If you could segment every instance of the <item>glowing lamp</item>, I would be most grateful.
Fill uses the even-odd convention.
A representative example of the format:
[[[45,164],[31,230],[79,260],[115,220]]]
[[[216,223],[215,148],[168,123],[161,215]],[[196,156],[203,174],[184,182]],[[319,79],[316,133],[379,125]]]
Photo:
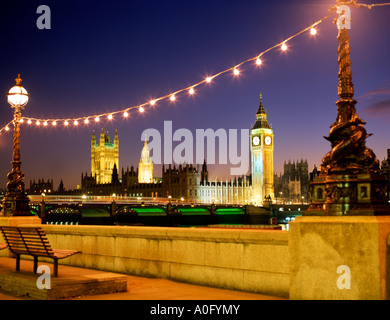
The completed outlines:
[[[8,102],[14,110],[14,122],[13,120],[14,129],[12,162],[12,171],[8,174],[7,191],[2,201],[3,205],[1,212],[1,216],[32,216],[29,206],[29,199],[26,192],[25,192],[23,179],[24,175],[21,169],[20,146],[20,122],[22,118],[21,111],[27,103],[29,99],[29,96],[27,92],[21,85],[22,80],[19,73],[17,80],[15,78],[16,85],[9,90],[7,97]],[[40,125],[40,121],[36,121],[36,125]],[[9,130],[7,125],[5,129],[7,131]]]
[[[21,80],[20,75],[19,73],[18,78],[15,79],[16,83],[16,85],[10,89],[7,95],[8,101],[8,103],[12,106],[17,106],[22,107],[26,105],[29,99],[29,95],[25,89],[21,86],[22,78]]]

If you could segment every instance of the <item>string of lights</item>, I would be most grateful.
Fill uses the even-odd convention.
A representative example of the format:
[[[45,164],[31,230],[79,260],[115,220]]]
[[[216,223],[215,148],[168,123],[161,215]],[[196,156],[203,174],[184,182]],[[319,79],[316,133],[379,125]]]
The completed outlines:
[[[374,7],[387,6],[389,6],[390,4],[390,3],[386,3],[372,4],[363,4],[357,3],[357,1],[356,0],[352,0],[351,3],[353,5],[357,7],[367,7],[365,8],[370,9]]]
[[[12,123],[13,125],[13,120],[11,121],[0,130],[0,132],[5,131],[9,131],[10,130],[9,127]]]
[[[93,122],[97,123],[102,119],[112,120],[116,115],[121,114],[124,119],[130,117],[130,112],[138,110],[138,112],[142,113],[146,112],[146,108],[156,106],[157,103],[162,100],[168,99],[172,102],[176,101],[177,94],[186,93],[194,96],[196,88],[202,85],[211,83],[215,79],[223,74],[230,73],[236,77],[240,75],[240,67],[245,64],[252,62],[258,67],[262,65],[262,56],[272,50],[279,48],[283,51],[287,51],[288,49],[287,43],[291,40],[304,33],[309,31],[312,36],[316,35],[317,31],[315,27],[334,14],[334,11],[309,26],[279,43],[265,50],[253,57],[245,60],[234,66],[219,72],[213,75],[208,76],[203,80],[191,85],[160,97],[153,99],[141,104],[110,112],[73,118],[41,119],[29,117],[22,117],[19,123],[27,123],[27,125],[31,125],[47,127],[51,126],[55,127],[59,125],[68,126],[76,126]],[[389,3],[365,5],[367,4],[358,4],[353,0],[349,2],[358,7],[366,7],[370,9],[375,6],[383,6],[390,5]],[[9,131],[13,120],[0,129],[0,133]]]

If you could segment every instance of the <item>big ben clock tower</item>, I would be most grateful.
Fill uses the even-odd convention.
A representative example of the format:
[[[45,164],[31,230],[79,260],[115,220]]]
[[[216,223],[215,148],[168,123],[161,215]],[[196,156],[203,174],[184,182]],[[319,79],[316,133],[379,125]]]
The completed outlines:
[[[270,197],[273,201],[274,197],[274,177],[273,162],[274,140],[273,131],[267,120],[267,115],[263,106],[262,100],[262,96],[260,93],[260,104],[256,116],[256,121],[251,130],[251,162],[252,176],[253,202],[257,205],[263,204],[264,199]]]

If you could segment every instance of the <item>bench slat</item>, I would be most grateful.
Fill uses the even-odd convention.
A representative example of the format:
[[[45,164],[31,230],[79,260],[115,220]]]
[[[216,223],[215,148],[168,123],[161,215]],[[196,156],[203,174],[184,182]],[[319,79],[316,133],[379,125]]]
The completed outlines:
[[[22,237],[24,238],[18,237],[8,237],[7,235],[8,240],[11,241],[28,241],[35,242],[33,241],[38,242],[36,241],[43,243],[47,243],[50,241],[47,239],[34,238],[30,238]]]
[[[37,232],[27,232],[29,233],[21,232],[11,232],[6,230],[5,233],[11,236],[17,236],[21,234],[25,236],[38,237],[42,236],[45,237],[45,235]]]
[[[35,250],[35,251],[39,250],[43,252],[45,252],[49,254],[53,252],[53,250],[47,250],[44,248],[37,246],[24,246],[18,245],[20,246],[12,246],[12,249],[15,250],[23,250],[27,252],[30,251]]]
[[[47,239],[47,237],[46,236],[42,236],[38,234],[25,234],[13,233],[11,234],[6,232],[7,237],[12,238],[17,238],[21,236],[21,234],[24,238],[28,239],[32,239],[36,238],[37,239]]]
[[[24,243],[8,243],[8,244],[11,249],[14,248],[18,247],[21,248],[29,248],[29,247],[33,248],[33,247],[37,248],[37,247],[47,251],[52,251],[52,248],[39,245],[38,243],[28,243],[27,245]]]
[[[46,246],[50,246],[49,242],[45,240],[43,241],[42,241],[38,239],[29,239],[31,240],[21,239],[12,238],[7,240],[9,241],[7,242],[16,243],[27,243],[25,242],[32,243],[41,243],[41,244]]]

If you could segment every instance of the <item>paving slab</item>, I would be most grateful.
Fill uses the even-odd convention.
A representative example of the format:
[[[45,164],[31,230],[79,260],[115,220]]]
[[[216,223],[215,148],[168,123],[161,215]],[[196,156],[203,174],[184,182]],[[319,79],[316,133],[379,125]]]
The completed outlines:
[[[131,275],[126,275],[83,268],[79,268],[59,264],[59,278],[52,278],[52,288],[65,291],[73,287],[77,288],[77,283],[84,283],[84,287],[88,288],[88,283],[97,282],[104,279],[109,282],[115,282],[119,279],[121,284],[118,290],[109,292],[105,291],[98,292],[89,288],[89,291],[84,288],[84,292],[65,296],[67,295],[56,293],[49,294],[51,289],[38,289],[36,285],[37,280],[40,274],[33,274],[33,262],[28,260],[21,260],[21,271],[15,272],[15,259],[0,257],[0,300],[35,300],[39,299],[54,300],[161,300],[286,300],[282,298],[255,293],[210,287],[173,281],[168,279],[140,277]],[[38,265],[48,265],[52,269],[52,264],[40,261]],[[125,282],[126,290],[123,284],[123,279]]]
[[[58,277],[49,276],[43,272],[35,274],[33,271],[33,261],[21,259],[20,267],[20,271],[15,271],[16,262],[14,258],[0,257],[0,288],[3,292],[28,298],[43,300],[68,299],[73,297],[100,294],[106,294],[118,292],[122,292],[127,290],[127,279],[125,275],[82,268],[75,268],[63,265],[59,265]],[[52,272],[54,266],[48,262],[39,262],[38,266],[44,265],[49,267]]]

